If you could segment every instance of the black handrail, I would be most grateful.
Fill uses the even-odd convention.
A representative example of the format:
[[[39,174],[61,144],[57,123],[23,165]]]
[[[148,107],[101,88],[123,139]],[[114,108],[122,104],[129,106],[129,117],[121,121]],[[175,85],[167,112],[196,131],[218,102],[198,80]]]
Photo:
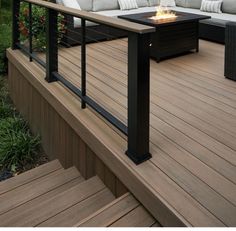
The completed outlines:
[[[81,98],[81,108],[86,109],[86,103],[123,133],[128,136],[128,149],[126,153],[137,165],[152,157],[149,151],[149,136],[150,114],[150,67],[149,54],[150,34],[153,30],[149,27],[143,26],[142,28],[132,23],[122,28],[128,32],[128,127],[92,99],[86,95],[86,20],[91,20],[100,24],[109,24],[108,18],[99,16],[97,20],[93,13],[85,13],[81,11],[70,10],[70,8],[56,6],[51,3],[45,3],[41,0],[13,0],[13,36],[12,49],[19,49],[23,47],[19,44],[20,35],[18,28],[19,24],[20,2],[29,2],[29,24],[30,28],[29,45],[30,43],[28,54],[31,60],[39,61],[33,53],[32,44],[32,4],[34,4],[45,7],[47,12],[46,23],[46,65],[44,65],[46,69],[46,81],[50,82],[59,81]],[[72,16],[80,17],[81,21],[81,89],[79,89],[58,73],[58,28],[56,28],[58,15],[60,12],[69,14]],[[118,29],[122,27],[123,20],[113,20],[111,27],[116,28],[116,21]]]

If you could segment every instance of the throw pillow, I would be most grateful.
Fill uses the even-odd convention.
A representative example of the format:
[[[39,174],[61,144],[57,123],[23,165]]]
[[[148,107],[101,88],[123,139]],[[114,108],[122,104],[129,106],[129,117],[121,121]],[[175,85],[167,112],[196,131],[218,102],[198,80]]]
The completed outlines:
[[[121,10],[127,10],[139,8],[138,7],[136,0],[118,0],[120,7]]]
[[[205,12],[218,13],[222,13],[221,9],[223,0],[213,0],[215,1],[209,0],[203,0],[201,6],[200,10]]]
[[[79,3],[78,4],[77,0],[62,0],[62,2],[64,6],[76,9],[81,10]]]
[[[161,0],[160,2],[160,6],[165,7],[175,7],[176,5],[175,0]]]

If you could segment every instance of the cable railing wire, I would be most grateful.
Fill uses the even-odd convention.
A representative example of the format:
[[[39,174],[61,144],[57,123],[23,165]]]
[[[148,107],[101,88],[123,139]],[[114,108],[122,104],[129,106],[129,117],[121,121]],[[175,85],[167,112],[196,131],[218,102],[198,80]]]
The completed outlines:
[[[66,87],[80,97],[82,102],[81,107],[89,106],[103,117],[110,123],[124,134],[128,136],[127,142],[128,146],[126,154],[137,164],[141,163],[150,158],[149,147],[149,128],[150,120],[149,116],[150,110],[150,78],[149,67],[150,69],[149,50],[150,34],[155,29],[147,26],[130,23],[128,25],[119,19],[109,22],[108,17],[87,12],[79,12],[63,6],[58,7],[53,3],[47,3],[41,0],[36,0],[33,4],[45,8],[47,13],[46,22],[46,59],[45,70],[46,76],[45,80],[49,83],[55,81],[59,81]],[[108,66],[106,62],[113,57],[115,60],[112,65],[113,70],[117,71],[123,69],[123,65],[127,60],[128,108],[127,126],[120,120],[96,102],[86,94],[86,74],[88,73],[87,66],[87,58],[92,56],[86,52],[86,48],[94,51],[100,54],[96,59],[104,65]],[[81,38],[80,44],[81,48],[79,61],[81,62],[80,66],[81,74],[80,82],[81,90],[59,73],[59,68],[60,60],[57,59],[61,55],[58,41],[72,49],[68,41],[74,38],[66,38],[67,35],[57,31],[58,13],[66,13],[73,17],[77,17],[81,18],[81,33],[69,28],[71,22],[65,20],[64,23],[68,23],[68,28],[66,28],[68,34],[73,33]],[[120,44],[127,44],[128,49],[127,52],[119,45],[114,47],[108,42],[103,43],[104,48],[111,48],[114,53],[119,51],[119,55],[117,56],[105,52],[100,48],[93,45],[89,46],[87,42],[96,43],[118,39],[119,35],[115,36],[99,31],[93,27],[86,26],[86,21],[92,21],[98,25],[98,30],[100,30],[99,25],[103,25],[105,29],[108,27],[115,28],[111,32],[122,29],[127,32],[128,42],[122,40]],[[19,42],[20,35],[16,29],[19,25],[17,16],[20,12],[20,2],[29,2],[26,0],[13,0],[13,30],[12,49],[24,48]],[[30,31],[29,45],[28,49],[24,49],[26,54],[27,52],[31,59],[38,61],[42,64],[45,63],[37,57],[34,51],[32,41],[32,25],[30,22]],[[103,36],[91,37],[90,32],[96,33]],[[126,60],[122,55],[123,54],[128,55]],[[106,59],[100,57],[101,54],[106,56]],[[73,70],[68,66],[71,72]]]

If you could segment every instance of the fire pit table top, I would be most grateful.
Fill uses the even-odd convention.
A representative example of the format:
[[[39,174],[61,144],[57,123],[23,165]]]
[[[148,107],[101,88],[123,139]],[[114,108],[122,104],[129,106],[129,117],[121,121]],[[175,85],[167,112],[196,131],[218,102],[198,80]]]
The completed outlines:
[[[193,21],[191,22],[202,20],[212,18],[209,16],[201,15],[188,13],[176,11],[168,11],[168,13],[170,12],[174,14],[175,14],[176,17],[172,17],[163,19],[153,19],[157,12],[155,10],[154,12],[150,12],[134,14],[124,15],[118,16],[119,18],[127,20],[138,23],[145,24],[145,25],[159,27],[171,25],[184,23]]]

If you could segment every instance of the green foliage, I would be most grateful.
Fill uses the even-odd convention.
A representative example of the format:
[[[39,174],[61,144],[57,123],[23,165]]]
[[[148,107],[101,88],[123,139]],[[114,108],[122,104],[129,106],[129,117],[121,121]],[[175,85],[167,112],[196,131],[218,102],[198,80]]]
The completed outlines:
[[[32,7],[32,30],[33,46],[34,50],[40,51],[44,51],[46,46],[46,12],[45,8],[34,5]],[[29,7],[27,3],[21,3],[21,8],[19,18],[19,28],[21,37],[20,39],[23,43],[28,40],[29,32]],[[58,28],[59,34],[60,36],[62,32],[63,34],[65,29],[63,21],[64,17],[63,16],[59,14],[58,19]],[[60,37],[59,39],[58,43],[59,41],[60,43]]]
[[[27,163],[31,163],[35,160],[36,156],[40,143],[39,137],[33,137],[30,131],[28,126],[24,120],[20,118],[8,118],[0,120],[0,167],[11,169],[20,167]]]
[[[8,169],[12,171],[15,169],[22,168],[26,164],[30,164],[34,162],[37,158],[37,154],[39,150],[40,140],[38,136],[33,136],[31,133],[28,125],[20,116],[15,110],[11,103],[8,93],[6,78],[0,76],[0,169]]]
[[[6,73],[7,66],[6,57],[6,48],[10,47],[11,41],[11,19],[10,6],[9,2],[11,1],[2,1],[2,5],[0,11],[0,74],[2,73]]]

